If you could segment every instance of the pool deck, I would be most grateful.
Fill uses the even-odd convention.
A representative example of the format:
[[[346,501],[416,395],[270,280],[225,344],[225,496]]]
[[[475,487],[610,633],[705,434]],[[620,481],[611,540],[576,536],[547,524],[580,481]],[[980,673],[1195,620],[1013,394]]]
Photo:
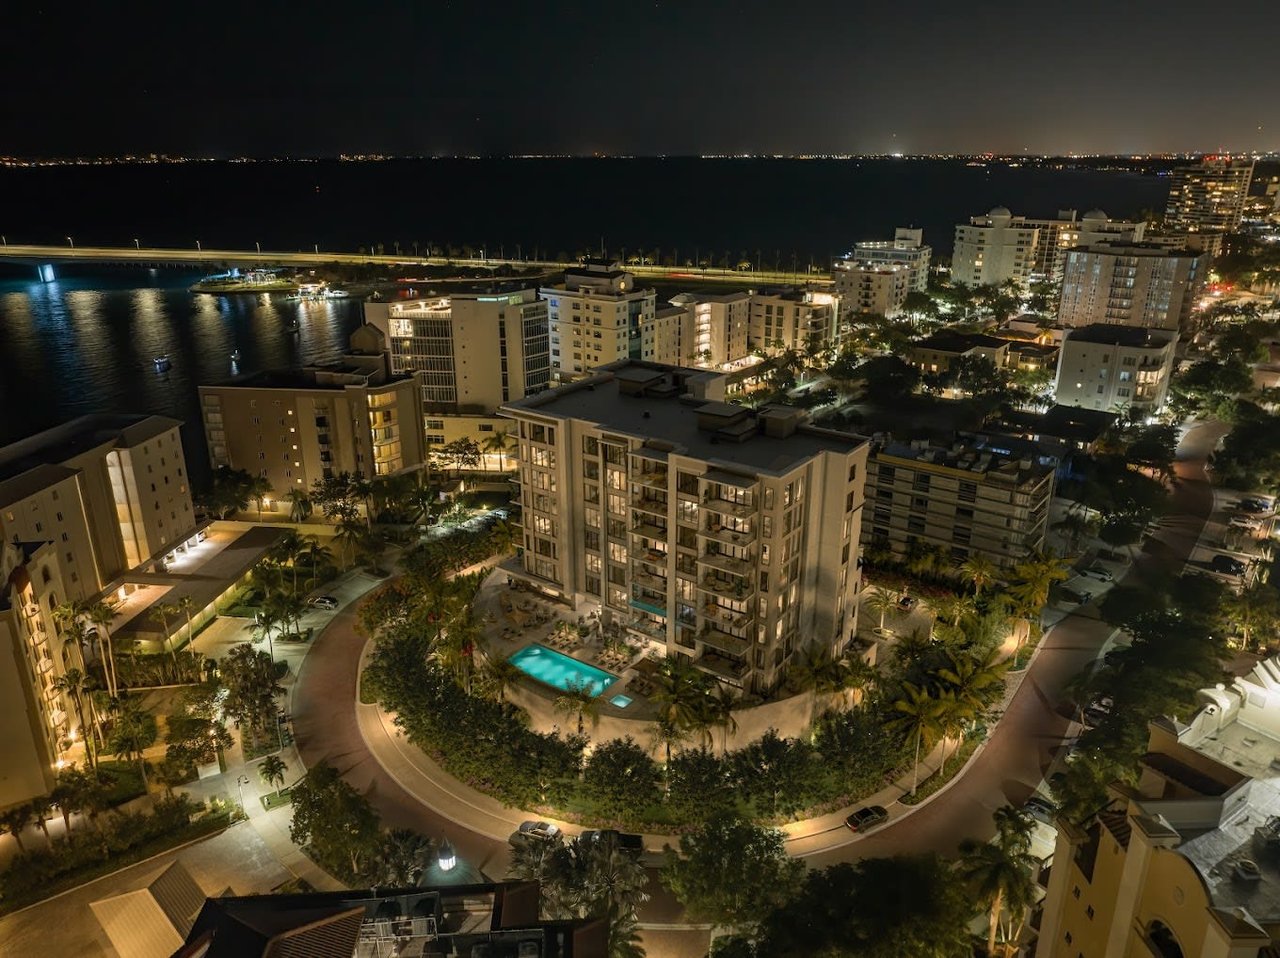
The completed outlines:
[[[598,625],[585,640],[578,635],[579,613],[529,592],[507,585],[508,574],[497,568],[486,579],[476,597],[473,608],[484,627],[484,646],[487,654],[507,658],[530,644],[536,643],[619,677],[600,692],[599,705],[601,714],[648,721],[656,720],[656,710],[645,694],[647,680],[634,666],[645,659],[645,653],[632,644],[627,653],[605,649]],[[560,693],[555,687],[527,675],[520,679],[521,684],[537,690],[550,700]],[[609,701],[620,693],[633,700],[625,709]],[[591,624],[589,617],[581,616],[583,624]]]

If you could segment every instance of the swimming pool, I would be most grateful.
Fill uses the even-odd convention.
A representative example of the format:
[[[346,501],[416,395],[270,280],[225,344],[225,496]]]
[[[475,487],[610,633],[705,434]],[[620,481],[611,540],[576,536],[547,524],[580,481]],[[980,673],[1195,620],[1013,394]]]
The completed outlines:
[[[571,682],[589,687],[593,695],[600,695],[618,676],[535,643],[521,649],[510,658],[510,662],[535,679],[563,691],[568,689]]]

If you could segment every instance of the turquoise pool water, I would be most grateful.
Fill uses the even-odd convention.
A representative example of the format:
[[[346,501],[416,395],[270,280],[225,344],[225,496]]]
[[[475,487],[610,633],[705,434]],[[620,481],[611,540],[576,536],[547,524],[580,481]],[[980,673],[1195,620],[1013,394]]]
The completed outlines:
[[[610,703],[621,709],[627,708],[633,701],[630,697],[622,694],[617,694],[610,698]]]
[[[616,675],[565,655],[559,652],[535,643],[521,649],[510,658],[511,662],[527,674],[540,681],[563,691],[568,689],[571,682],[588,685],[593,695],[600,695],[604,689],[617,679]]]

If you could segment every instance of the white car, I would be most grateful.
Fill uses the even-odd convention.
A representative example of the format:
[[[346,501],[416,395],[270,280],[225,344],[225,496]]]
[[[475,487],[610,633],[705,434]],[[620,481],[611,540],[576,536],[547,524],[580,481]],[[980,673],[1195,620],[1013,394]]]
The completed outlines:
[[[1090,577],[1105,582],[1112,582],[1114,578],[1113,574],[1105,568],[1099,565],[1094,565],[1080,571],[1083,576]]]
[[[307,603],[314,608],[333,611],[338,608],[339,602],[335,597],[326,595],[312,597]]]
[[[1229,521],[1229,526],[1250,531],[1257,531],[1261,529],[1261,521],[1244,515],[1235,515]]]
[[[554,839],[560,832],[559,827],[554,824],[543,821],[529,820],[521,823],[516,833],[511,836],[509,841],[513,846]]]

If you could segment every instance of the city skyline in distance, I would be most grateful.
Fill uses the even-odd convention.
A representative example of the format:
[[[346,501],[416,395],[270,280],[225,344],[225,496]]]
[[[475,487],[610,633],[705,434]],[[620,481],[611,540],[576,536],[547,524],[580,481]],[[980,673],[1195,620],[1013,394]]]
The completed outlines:
[[[782,17],[771,3],[703,4],[693,11],[660,1],[609,10],[581,3],[559,4],[554,13],[523,7],[372,3],[341,17],[303,17],[232,2],[210,17],[172,6],[124,19],[106,9],[86,9],[75,18],[59,18],[52,8],[25,7],[13,13],[15,94],[1,106],[9,154],[20,156],[91,156],[158,153],[199,156],[474,155],[935,155],[939,154],[1122,155],[1153,153],[1264,152],[1280,148],[1280,112],[1265,57],[1240,47],[1238,32],[1203,30],[1203,11],[1184,0],[1134,3],[1124,8],[1084,2],[1064,11],[1025,8],[1002,0],[975,11],[926,0],[907,17],[894,8],[857,9],[821,1]],[[1274,5],[1248,0],[1236,20],[1265,35],[1280,25]]]

